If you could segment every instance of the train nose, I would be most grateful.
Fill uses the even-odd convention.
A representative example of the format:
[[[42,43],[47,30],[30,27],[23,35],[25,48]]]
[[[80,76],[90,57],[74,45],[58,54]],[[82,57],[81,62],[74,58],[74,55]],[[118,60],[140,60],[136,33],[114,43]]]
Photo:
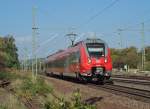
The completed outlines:
[[[104,65],[105,61],[105,59],[103,58],[91,58],[91,64],[94,66]]]
[[[100,67],[92,67],[91,72],[92,70],[92,74],[97,75],[104,75],[104,68]]]

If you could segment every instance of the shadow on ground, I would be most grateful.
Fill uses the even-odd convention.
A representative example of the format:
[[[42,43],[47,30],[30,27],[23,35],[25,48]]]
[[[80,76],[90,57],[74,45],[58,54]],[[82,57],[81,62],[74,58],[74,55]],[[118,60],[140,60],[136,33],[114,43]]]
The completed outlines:
[[[92,105],[99,101],[100,101],[104,98],[102,97],[92,97],[90,98],[89,98],[83,101],[83,103]]]

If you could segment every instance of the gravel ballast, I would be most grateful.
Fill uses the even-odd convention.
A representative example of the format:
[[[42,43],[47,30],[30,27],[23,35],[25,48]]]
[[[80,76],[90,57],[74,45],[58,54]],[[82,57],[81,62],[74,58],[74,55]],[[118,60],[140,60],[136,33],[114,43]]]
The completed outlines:
[[[63,80],[51,77],[46,77],[46,81],[47,79],[49,83],[52,84],[53,87],[56,94],[63,96],[68,99],[70,99],[73,92],[74,91],[79,88],[82,96],[82,101],[87,103],[94,104],[96,105],[97,109],[150,109],[150,103],[146,103],[139,101],[134,100],[126,97],[113,94],[109,92],[103,91],[105,90],[94,89],[83,84],[79,84]]]

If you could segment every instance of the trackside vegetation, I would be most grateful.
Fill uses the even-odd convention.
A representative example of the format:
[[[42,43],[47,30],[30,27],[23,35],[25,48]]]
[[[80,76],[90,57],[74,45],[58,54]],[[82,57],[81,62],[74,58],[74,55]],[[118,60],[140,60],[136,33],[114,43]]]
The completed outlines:
[[[15,44],[15,39],[10,35],[9,35],[5,37],[0,37],[0,81],[7,80],[11,81],[11,83],[9,86],[14,93],[18,100],[19,101],[23,99],[27,101],[34,101],[35,99],[39,100],[39,107],[37,108],[44,109],[96,109],[95,106],[83,103],[82,104],[81,97],[79,90],[73,93],[71,101],[64,100],[66,99],[61,97],[60,97],[54,94],[55,91],[52,90],[54,90],[51,85],[47,84],[45,80],[42,78],[38,76],[35,81],[32,77],[31,72],[24,72],[17,70],[20,66],[19,60],[18,59],[17,48]],[[3,109],[10,109],[10,108],[12,104],[8,102],[8,104],[0,104],[0,108]],[[49,95],[52,95],[53,97],[52,99],[48,98]],[[3,69],[8,69],[6,70],[1,70]],[[12,107],[15,108],[17,109],[17,107]]]
[[[71,101],[67,101],[63,98],[56,99],[49,101],[48,100],[45,104],[45,109],[96,109],[96,106],[94,105],[87,104],[82,102],[81,99],[81,97],[80,90],[78,89],[74,91],[72,95]]]
[[[111,55],[113,62],[113,67],[116,68],[123,68],[124,65],[128,65],[131,68],[137,69],[141,69],[142,55],[141,51],[140,51],[135,47],[132,46],[132,47],[120,49],[112,48],[111,51]],[[148,47],[145,47],[145,68],[143,69],[148,70],[150,71],[150,46],[146,46]]]
[[[16,87],[16,91],[17,91],[19,97],[24,97],[28,99],[31,99],[35,97],[42,96],[46,96],[47,94],[52,92],[52,88],[47,84],[45,82],[43,79],[38,77],[37,80],[34,81],[29,77],[24,79],[20,82],[22,83],[20,84]]]
[[[20,85],[18,85],[18,87],[16,89],[18,96],[22,98],[25,98],[32,101],[32,99],[36,98],[37,99],[41,99],[42,97],[42,104],[41,108],[44,109],[95,109],[97,108],[93,105],[89,105],[89,104],[82,103],[81,98],[80,92],[81,91],[77,90],[74,92],[73,93],[71,101],[69,101],[65,100],[65,98],[57,96],[54,92],[53,88],[42,79],[43,78],[38,77],[37,80],[33,81],[31,77],[24,79]],[[48,98],[49,94],[50,95],[53,97],[52,99]]]
[[[34,102],[34,100],[39,101],[37,106],[38,106],[39,109],[96,109],[96,107],[95,105],[87,104],[83,102],[82,102],[81,98],[81,94],[79,89],[75,90],[72,95],[71,99],[69,100],[64,97],[59,96],[54,92],[56,91],[52,88],[51,84],[47,84],[49,83],[41,77],[39,75],[36,80],[33,79],[31,73],[14,71],[15,72],[8,72],[0,73],[0,78],[2,79],[6,79],[6,78],[11,81],[10,87],[15,93],[15,95],[20,102],[21,99],[25,99],[27,101]],[[8,103],[8,105],[4,105],[2,104],[1,103],[0,108],[5,109],[11,109],[8,107],[10,107]],[[49,97],[50,96],[52,97]]]
[[[18,50],[15,44],[15,38],[14,40],[13,36],[9,35],[5,37],[0,37],[0,67],[1,69],[5,67],[10,68],[19,68],[19,63],[18,56],[17,52]]]

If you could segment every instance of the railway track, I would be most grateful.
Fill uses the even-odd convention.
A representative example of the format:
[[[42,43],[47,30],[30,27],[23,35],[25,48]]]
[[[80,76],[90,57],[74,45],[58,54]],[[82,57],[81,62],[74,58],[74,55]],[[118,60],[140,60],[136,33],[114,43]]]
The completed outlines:
[[[150,103],[150,91],[146,90],[145,90],[134,88],[123,86],[111,84],[99,85],[92,83],[86,83],[88,84],[83,84],[91,88],[93,88],[99,90],[104,90],[114,94],[128,97],[132,99],[138,100],[141,101]],[[80,84],[79,83],[75,78],[74,78],[66,76],[65,77],[64,75],[63,80],[64,80],[71,82]],[[52,76],[57,79],[61,79],[63,78],[59,78],[61,77],[54,75],[56,76]]]
[[[150,81],[148,80],[135,79],[131,78],[130,79],[128,78],[118,77],[120,78],[116,77],[112,77],[112,80],[117,82],[130,83],[131,84],[132,82],[132,84],[145,85],[149,85],[150,87]]]
[[[150,91],[146,90],[144,90],[128,87],[116,85],[106,85],[108,84],[101,86],[103,85],[96,85],[90,84],[87,86],[97,89],[101,89],[115,94],[125,96],[130,98],[133,99],[141,101],[150,103]]]
[[[2,87],[2,88],[9,85],[10,83],[11,82],[7,80],[3,80],[1,81],[0,82],[0,87]]]
[[[149,80],[150,82],[150,77],[148,76],[144,76],[130,75],[112,75],[113,78],[121,78],[128,79],[132,79],[145,80]]]
[[[10,89],[9,84],[12,83],[8,80],[3,80],[1,81],[0,82],[0,87],[4,88],[5,90],[13,95],[22,103],[29,109],[38,109],[36,105],[36,102],[32,101],[34,100],[29,100],[26,98],[21,98],[17,96],[15,91],[11,88]]]
[[[29,109],[40,109],[39,106],[36,105],[40,105],[36,103],[38,103],[37,99],[34,99],[30,100],[26,98],[23,98],[19,100]]]

